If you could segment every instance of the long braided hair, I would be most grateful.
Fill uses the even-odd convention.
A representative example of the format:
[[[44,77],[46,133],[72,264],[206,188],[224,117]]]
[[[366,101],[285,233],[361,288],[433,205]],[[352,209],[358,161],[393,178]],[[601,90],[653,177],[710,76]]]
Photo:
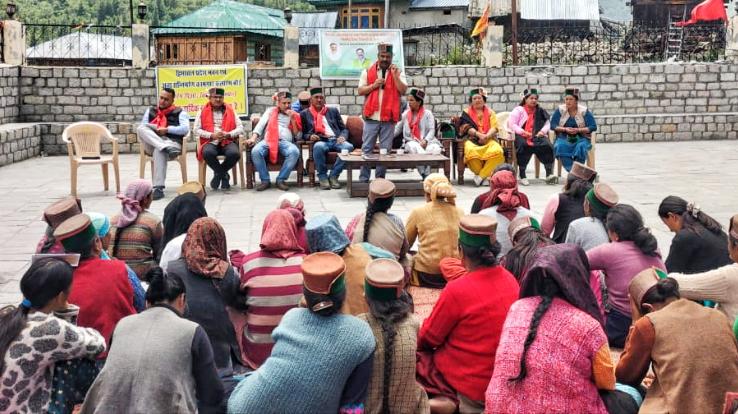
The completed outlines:
[[[526,360],[529,349],[536,337],[539,324],[552,303],[553,299],[559,294],[560,290],[556,282],[551,278],[546,277],[541,279],[540,296],[543,298],[534,311],[529,328],[527,336],[524,343],[524,349],[521,357],[519,374],[517,376],[509,378],[509,381],[514,382],[522,381],[527,375],[527,369]]]
[[[384,343],[384,367],[383,374],[382,405],[381,414],[390,414],[390,393],[392,366],[394,351],[394,341],[396,334],[396,325],[410,315],[412,308],[412,300],[408,293],[403,291],[399,298],[393,300],[385,301],[375,300],[367,296],[366,298],[369,308],[370,313],[380,324],[382,331],[382,339]]]
[[[375,213],[386,213],[391,207],[393,205],[394,197],[387,198],[381,198],[368,203],[366,209],[364,226],[363,231],[363,241],[368,241],[369,233],[371,225],[372,219]]]
[[[513,274],[518,281],[522,279],[529,264],[540,247],[556,244],[550,238],[534,227],[529,227],[521,230],[515,235],[515,240],[512,241],[514,245],[512,249],[504,256],[504,267]]]

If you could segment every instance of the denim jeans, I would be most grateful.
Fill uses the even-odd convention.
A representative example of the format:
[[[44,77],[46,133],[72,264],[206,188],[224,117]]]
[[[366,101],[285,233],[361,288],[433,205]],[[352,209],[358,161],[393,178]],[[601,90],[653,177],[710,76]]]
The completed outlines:
[[[371,154],[379,137],[379,145],[380,149],[391,150],[394,136],[395,122],[382,122],[371,120],[365,120],[362,139],[363,139],[362,148],[362,154]],[[360,181],[365,182],[369,182],[371,175],[371,167],[362,166],[360,170]],[[385,178],[386,167],[377,165],[375,173],[375,178]]]
[[[326,160],[327,153],[330,151],[340,152],[345,149],[351,152],[354,148],[352,144],[346,141],[341,144],[338,144],[336,138],[330,138],[329,140],[316,142],[313,147],[313,155],[317,172],[318,178],[323,180],[328,178]],[[344,167],[344,162],[339,158],[337,158],[331,171],[330,177],[335,178],[339,177]]]
[[[287,180],[290,174],[297,164],[300,154],[298,147],[291,142],[281,139],[278,141],[278,151],[285,159],[277,177],[276,181],[279,182]],[[270,178],[269,171],[267,167],[267,163],[269,155],[269,147],[265,139],[255,145],[251,152],[253,164],[258,172],[259,176],[261,182],[270,182]]]

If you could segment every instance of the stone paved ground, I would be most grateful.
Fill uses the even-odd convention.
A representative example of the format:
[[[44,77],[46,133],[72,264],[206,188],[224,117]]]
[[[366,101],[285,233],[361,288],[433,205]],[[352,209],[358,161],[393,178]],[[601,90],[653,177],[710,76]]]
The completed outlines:
[[[639,209],[654,232],[664,253],[668,252],[671,235],[655,213],[660,200],[667,195],[674,194],[699,203],[703,209],[725,225],[732,214],[738,213],[737,169],[738,153],[735,141],[700,141],[696,142],[664,142],[597,145],[597,165],[602,181],[610,183],[621,194],[621,201],[635,205]],[[0,305],[20,302],[18,282],[28,265],[28,259],[45,228],[39,217],[44,207],[69,193],[69,165],[66,157],[37,158],[0,168]],[[253,250],[257,248],[263,218],[275,205],[281,191],[274,189],[261,193],[235,189],[228,193],[210,192],[206,206],[210,215],[217,218],[226,230],[229,249]],[[344,191],[325,191],[307,188],[295,189],[304,199],[308,216],[329,211],[335,213],[344,225],[366,205],[364,199],[349,199]],[[111,215],[118,210],[119,204],[112,191],[104,193],[99,167],[81,167],[79,192],[85,210],[102,212]],[[534,181],[532,186],[523,189],[529,195],[533,211],[540,217],[547,199],[559,189]],[[155,202],[151,210],[160,216],[180,180],[177,165],[170,162],[167,199]],[[138,155],[121,155],[121,188],[137,176]],[[475,196],[485,190],[474,187],[469,179],[466,186],[458,188],[458,205],[468,212]],[[421,198],[397,198],[392,211],[405,219],[412,208],[423,202]],[[192,179],[196,174],[195,160],[192,153],[188,165]],[[388,178],[403,176],[408,178],[417,176],[415,172],[402,173],[389,173]]]

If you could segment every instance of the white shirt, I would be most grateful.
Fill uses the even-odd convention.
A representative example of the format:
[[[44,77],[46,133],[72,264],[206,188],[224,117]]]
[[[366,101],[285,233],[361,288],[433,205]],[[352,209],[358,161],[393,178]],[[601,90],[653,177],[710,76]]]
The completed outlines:
[[[186,233],[183,234],[172,239],[167,243],[161,255],[159,266],[166,272],[169,262],[177,260],[181,257],[182,246],[186,236]]]

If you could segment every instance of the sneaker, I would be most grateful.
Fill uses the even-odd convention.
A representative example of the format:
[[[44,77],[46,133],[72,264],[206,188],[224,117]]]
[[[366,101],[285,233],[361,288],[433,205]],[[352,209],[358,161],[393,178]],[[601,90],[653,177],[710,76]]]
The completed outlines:
[[[525,186],[529,186],[530,184],[529,180],[526,178],[521,178],[519,181],[520,185]]]
[[[256,191],[258,191],[260,192],[270,188],[271,186],[270,182],[266,181],[268,182],[262,182],[256,187]]]
[[[475,175],[473,179],[473,180],[476,185],[476,186],[480,186],[482,184],[483,180],[483,178],[477,175]]]
[[[210,187],[214,190],[218,190],[220,186],[221,182],[221,177],[220,175],[216,173],[210,183]]]
[[[287,191],[289,190],[289,186],[283,181],[277,181],[276,183],[276,187],[281,190],[283,191]]]
[[[331,187],[331,186],[328,179],[319,179],[319,185],[321,189],[325,190],[329,190]]]
[[[558,178],[556,175],[552,174],[546,177],[546,183],[549,185],[554,185],[558,183]]]
[[[329,178],[330,186],[333,189],[340,189],[341,187],[340,183],[338,182],[338,178],[336,177],[331,177]]]
[[[226,173],[226,174],[221,177],[221,188],[224,190],[228,190],[231,188],[230,183],[230,175]]]
[[[152,199],[154,200],[158,200],[164,198],[164,195],[163,188],[155,187],[153,190]]]

